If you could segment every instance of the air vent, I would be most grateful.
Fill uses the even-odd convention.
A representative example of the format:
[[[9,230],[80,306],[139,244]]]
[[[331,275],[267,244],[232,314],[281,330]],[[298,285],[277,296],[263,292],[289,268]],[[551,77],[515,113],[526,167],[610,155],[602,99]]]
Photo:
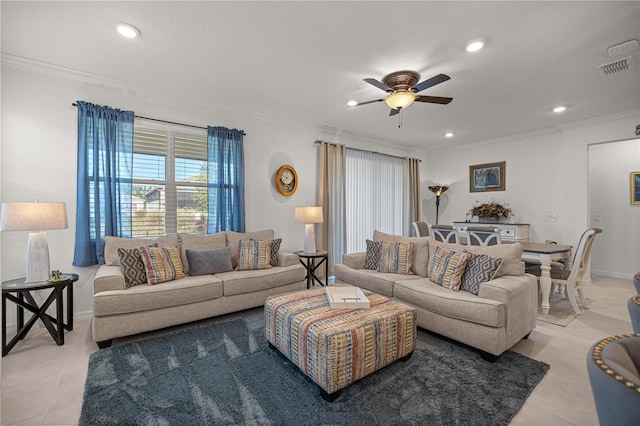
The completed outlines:
[[[632,56],[630,56],[625,58],[612,62],[606,64],[600,65],[596,67],[598,72],[602,77],[606,77],[622,72],[632,69],[636,68],[635,62]]]

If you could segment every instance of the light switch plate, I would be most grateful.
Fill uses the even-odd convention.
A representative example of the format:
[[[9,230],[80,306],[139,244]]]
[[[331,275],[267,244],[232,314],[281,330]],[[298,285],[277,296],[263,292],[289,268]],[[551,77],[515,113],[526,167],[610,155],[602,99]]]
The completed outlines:
[[[601,215],[599,214],[595,214],[593,217],[593,221],[596,222],[601,222]]]

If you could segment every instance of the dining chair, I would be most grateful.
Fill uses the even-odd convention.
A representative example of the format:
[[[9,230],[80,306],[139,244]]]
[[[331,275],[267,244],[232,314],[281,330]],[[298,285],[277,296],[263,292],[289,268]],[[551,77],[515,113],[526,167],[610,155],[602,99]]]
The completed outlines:
[[[590,253],[595,236],[603,231],[599,228],[590,228],[583,233],[574,254],[572,265],[570,269],[551,268],[550,273],[551,279],[553,284],[563,286],[571,303],[573,309],[576,314],[581,314],[578,302],[586,309],[590,308],[582,290],[583,278],[589,267],[589,259]],[[539,264],[526,268],[526,272],[535,275],[539,278],[541,274],[541,269]]]
[[[633,278],[633,282],[636,290],[636,293],[640,294],[640,272],[639,272],[635,274]]]
[[[499,228],[489,227],[466,227],[467,237],[467,245],[486,246],[501,244],[501,237]]]
[[[640,333],[640,294],[636,294],[636,295],[630,298],[627,305],[632,325],[633,331],[636,333]]]
[[[425,221],[414,221],[416,222],[412,222],[413,230],[415,234],[416,237],[425,237],[430,235],[429,228],[429,224]]]
[[[443,242],[452,243],[459,243],[459,237],[458,232],[456,227],[449,225],[430,225],[430,231],[431,235],[435,240]]]
[[[640,334],[625,334],[621,335],[608,337],[595,343],[587,353],[587,369],[600,426],[636,425],[640,424]]]

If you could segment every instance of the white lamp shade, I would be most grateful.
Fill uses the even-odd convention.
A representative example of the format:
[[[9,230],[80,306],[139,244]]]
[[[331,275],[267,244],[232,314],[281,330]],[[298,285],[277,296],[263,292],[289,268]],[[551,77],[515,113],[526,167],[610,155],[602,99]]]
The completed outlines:
[[[304,224],[323,223],[323,215],[321,207],[299,207],[295,209],[295,223]]]
[[[416,98],[416,94],[412,92],[399,91],[393,93],[389,95],[385,98],[385,103],[391,108],[396,109],[400,109],[405,108],[412,104]]]
[[[2,203],[2,209],[0,223],[0,231],[29,231],[52,230],[66,229],[68,227],[65,203],[47,203],[34,202],[30,203]]]

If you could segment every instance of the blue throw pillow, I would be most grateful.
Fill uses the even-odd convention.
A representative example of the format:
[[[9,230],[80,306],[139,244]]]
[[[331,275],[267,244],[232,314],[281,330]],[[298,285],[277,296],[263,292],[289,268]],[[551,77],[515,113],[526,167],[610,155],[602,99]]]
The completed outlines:
[[[231,260],[230,247],[225,247],[220,249],[202,250],[186,250],[186,255],[189,266],[189,275],[193,276],[204,275],[209,275],[233,270]]]

